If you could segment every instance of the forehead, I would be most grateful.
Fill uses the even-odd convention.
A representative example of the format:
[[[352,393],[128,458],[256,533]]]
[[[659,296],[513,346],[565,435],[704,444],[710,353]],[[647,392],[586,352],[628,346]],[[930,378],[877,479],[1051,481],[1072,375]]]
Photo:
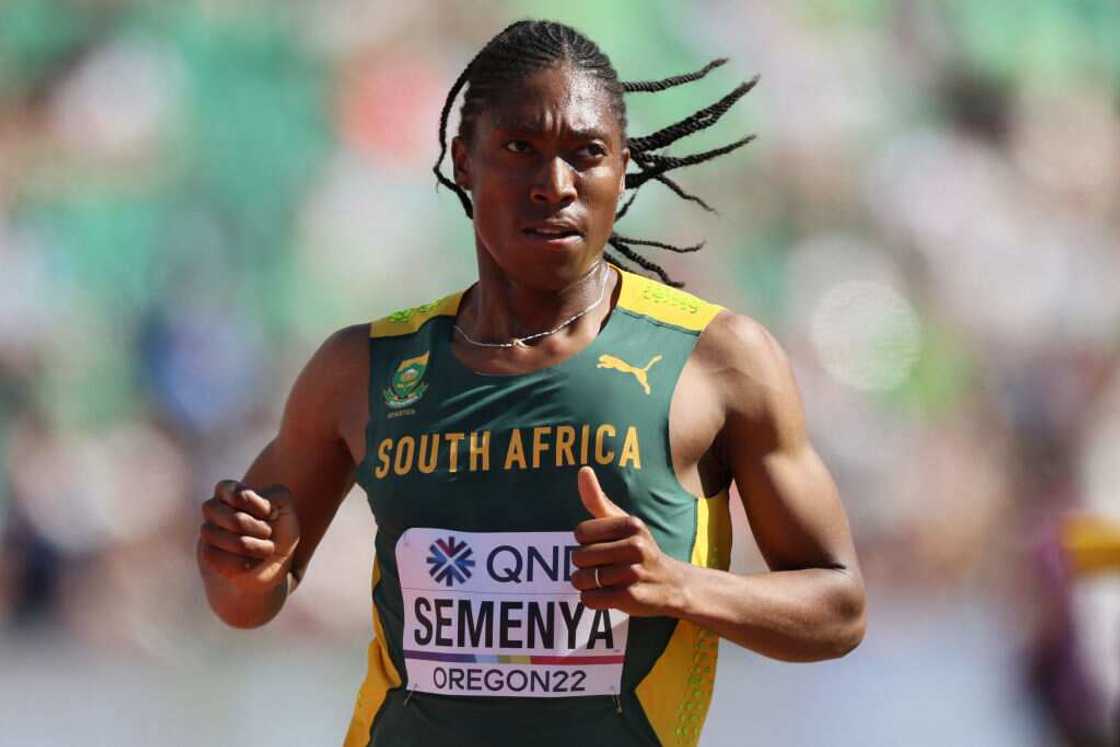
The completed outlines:
[[[535,132],[564,132],[589,133],[607,137],[620,137],[618,115],[614,108],[611,96],[603,84],[591,74],[564,66],[555,66],[531,74],[517,83],[511,84],[501,96],[483,112],[481,119],[491,127],[507,130]]]

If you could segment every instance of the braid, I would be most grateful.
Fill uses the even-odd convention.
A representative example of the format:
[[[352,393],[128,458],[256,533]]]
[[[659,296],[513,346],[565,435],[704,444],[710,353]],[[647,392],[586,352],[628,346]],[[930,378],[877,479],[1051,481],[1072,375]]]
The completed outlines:
[[[673,180],[663,174],[655,174],[650,178],[665,185],[672,191],[683,199],[697,203],[699,205],[708,212],[716,213],[717,211],[709,205],[702,199],[697,196],[687,192],[678,184]],[[650,170],[652,164],[641,151],[632,151],[631,154],[635,162],[643,172]],[[635,196],[637,191],[635,188]]]
[[[708,212],[716,211],[703,199],[686,191],[676,182],[666,175],[668,171],[708,161],[737,149],[753,140],[755,136],[751,135],[717,148],[681,157],[668,156],[654,152],[714,125],[738,101],[756,86],[759,78],[756,76],[735,88],[716,102],[673,124],[649,135],[627,139],[631,157],[640,171],[628,173],[625,178],[625,188],[634,190],[634,195],[649,180],[660,182],[681,198],[696,203]],[[609,242],[617,251],[643,268],[655,272],[665,283],[679,287],[683,285],[672,280],[660,266],[640,256],[633,250],[633,246],[653,247],[681,253],[698,251],[704,246],[704,242],[689,246],[678,246],[657,241],[632,239],[613,233]],[[727,63],[727,58],[717,58],[694,73],[648,82],[623,82],[625,92],[655,92],[703,78],[713,69]],[[633,201],[633,196],[615,218],[622,217]]]
[[[618,236],[612,234],[611,238],[607,242],[625,257],[631,260],[642,268],[656,273],[664,283],[673,287],[683,287],[683,283],[672,279],[661,266],[647,259],[636,252],[623,240],[620,240]]]
[[[648,246],[662,249],[678,253],[689,253],[701,250],[706,242],[702,241],[698,244],[682,247],[652,240],[643,240],[625,237],[615,233],[612,237],[625,244],[643,246]]]
[[[737,149],[754,140],[756,135],[749,135],[727,145],[707,151],[682,157],[674,157],[655,154],[643,154],[650,165],[650,169],[639,173],[631,173],[626,176],[626,188],[638,188],[647,181],[671,170],[704,162]]]
[[[468,64],[453,85],[446,99],[441,113],[439,135],[440,153],[433,170],[437,180],[437,187],[442,184],[452,189],[458,197],[468,218],[473,218],[473,207],[465,191],[458,184],[444,176],[441,170],[441,165],[447,151],[446,126],[450,111],[456,97],[466,81],[471,65]]]
[[[708,161],[739,148],[754,139],[752,135],[714,149],[678,157],[655,152],[714,125],[759,82],[757,76],[741,84],[714,103],[673,124],[647,135],[626,139],[627,118],[623,93],[656,92],[702,79],[714,69],[727,63],[727,58],[716,58],[694,72],[654,81],[622,82],[609,59],[593,41],[567,25],[546,21],[521,20],[507,26],[480,50],[457,78],[444,103],[439,122],[439,156],[433,169],[437,182],[455,191],[468,218],[473,218],[473,207],[467,192],[440,170],[448,149],[446,129],[451,110],[459,93],[463,92],[458,134],[461,139],[470,141],[478,115],[496,105],[513,86],[535,72],[563,63],[594,78],[606,93],[624,140],[639,171],[625,174],[624,188],[632,192],[615,214],[616,222],[627,214],[641,186],[650,181],[658,181],[681,198],[695,203],[708,212],[716,211],[701,198],[688,192],[666,174],[670,171]],[[661,266],[637,253],[633,247],[649,247],[682,253],[699,251],[705,242],[681,247],[657,241],[629,238],[613,232],[607,243],[618,253],[604,252],[608,259],[620,265],[627,262],[656,275],[664,282],[678,288],[684,284],[673,280]]]
[[[750,80],[738,86],[714,104],[698,111],[687,118],[647,136],[628,138],[628,144],[632,151],[636,149],[644,152],[656,150],[667,146],[686,136],[696,133],[713,125],[741,98],[757,84],[760,77],[756,76]]]
[[[698,80],[704,77],[712,70],[726,63],[729,58],[716,58],[699,70],[688,74],[668,78],[657,81],[631,82],[622,83],[624,91],[628,93],[639,92],[656,92]]]
[[[626,214],[639,193],[635,190],[618,211],[615,216],[615,220],[616,222]]]

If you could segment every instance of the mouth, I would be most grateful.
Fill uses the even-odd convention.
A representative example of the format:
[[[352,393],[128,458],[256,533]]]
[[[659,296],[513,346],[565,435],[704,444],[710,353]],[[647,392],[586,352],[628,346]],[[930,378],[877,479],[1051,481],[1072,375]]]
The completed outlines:
[[[544,245],[560,247],[577,243],[582,240],[582,234],[574,227],[563,225],[538,225],[525,228],[522,232],[525,236]]]

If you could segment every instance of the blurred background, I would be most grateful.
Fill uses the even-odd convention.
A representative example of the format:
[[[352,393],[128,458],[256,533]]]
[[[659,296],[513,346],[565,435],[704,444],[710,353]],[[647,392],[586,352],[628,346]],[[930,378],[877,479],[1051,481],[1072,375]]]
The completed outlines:
[[[658,95],[630,95],[630,135],[646,134],[707,105],[756,72],[762,83],[716,127],[674,148],[680,155],[758,132],[756,144],[677,177],[721,211],[714,217],[651,183],[622,223],[627,234],[688,243],[709,240],[700,254],[658,258],[695,293],[764,321],[793,356],[815,443],[840,483],[870,590],[870,627],[864,644],[843,660],[811,665],[786,665],[725,645],[703,745],[1113,745],[1120,686],[1120,573],[1077,575],[1059,541],[1063,517],[1079,512],[1120,517],[1120,13],[1115,0],[906,0],[482,2],[157,2],[4,0],[0,6],[0,745],[333,745],[341,742],[364,670],[373,521],[361,494],[350,496],[331,527],[301,588],[274,623],[252,632],[228,630],[208,611],[192,557],[201,504],[219,478],[238,477],[275,431],[284,396],[309,353],[334,329],[463,288],[474,279],[472,230],[453,194],[433,189],[438,115],[448,88],[480,46],[511,20],[528,16],[568,21],[600,43],[625,79],[652,79],[689,71],[720,55],[733,61],[701,82]],[[740,519],[735,567],[763,567]]]

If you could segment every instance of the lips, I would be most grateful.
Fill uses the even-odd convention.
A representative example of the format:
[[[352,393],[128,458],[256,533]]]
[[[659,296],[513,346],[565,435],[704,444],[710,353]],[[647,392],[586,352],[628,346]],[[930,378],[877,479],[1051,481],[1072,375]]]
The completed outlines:
[[[526,226],[522,232],[529,236],[548,241],[556,241],[581,237],[582,233],[574,224],[563,222],[543,222]]]

